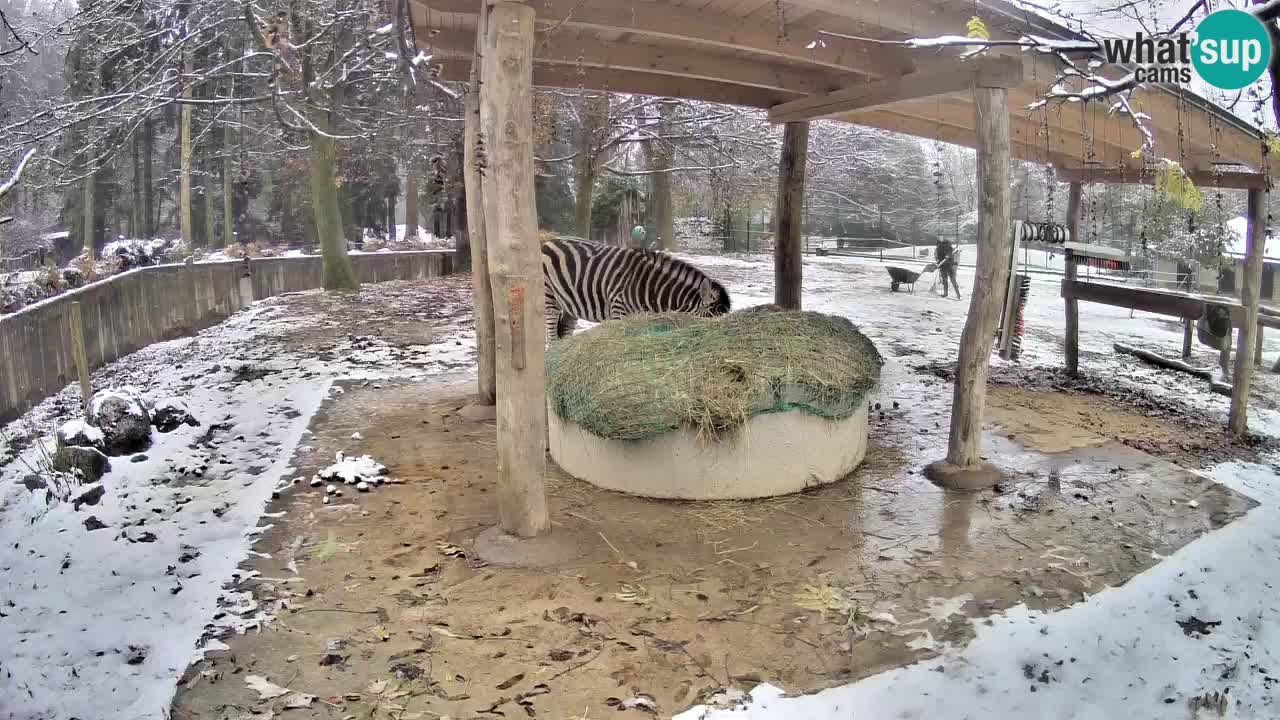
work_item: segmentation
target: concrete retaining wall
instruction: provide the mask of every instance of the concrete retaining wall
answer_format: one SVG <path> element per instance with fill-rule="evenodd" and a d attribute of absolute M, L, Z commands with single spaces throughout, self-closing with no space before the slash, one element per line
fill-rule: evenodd
<path fill-rule="evenodd" d="M 80 302 L 88 363 L 95 369 L 155 342 L 190 334 L 223 320 L 252 300 L 321 287 L 322 259 L 310 256 L 297 258 L 267 258 L 250 260 L 253 299 L 241 296 L 242 261 L 149 267 L 133 270 L 41 302 L 0 319 L 0 423 L 10 421 L 76 379 L 70 336 L 70 303 Z M 431 278 L 453 272 L 453 253 L 448 251 L 354 254 L 351 262 L 363 283 Z"/>

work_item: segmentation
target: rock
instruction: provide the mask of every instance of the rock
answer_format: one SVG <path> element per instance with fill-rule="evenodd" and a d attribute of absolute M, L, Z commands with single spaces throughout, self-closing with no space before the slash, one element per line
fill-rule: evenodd
<path fill-rule="evenodd" d="M 107 528 L 108 526 L 100 521 L 94 516 L 92 515 L 85 519 L 83 524 L 87 531 L 93 531 Z"/>
<path fill-rule="evenodd" d="M 76 419 L 62 424 L 58 429 L 56 435 L 57 444 L 59 448 L 72 446 L 77 447 L 89 447 L 103 450 L 105 438 L 101 430 L 88 424 L 84 421 Z"/>
<path fill-rule="evenodd" d="M 52 458 L 52 465 L 55 470 L 62 472 L 79 472 L 82 482 L 87 483 L 97 483 L 110 469 L 110 464 L 106 455 L 98 449 L 93 447 L 65 446 L 56 450 Z"/>
<path fill-rule="evenodd" d="M 131 463 L 140 463 L 145 461 L 150 458 L 144 453 L 139 453 L 131 458 Z"/>
<path fill-rule="evenodd" d="M 137 665 L 142 663 L 146 660 L 147 654 L 147 649 L 142 646 L 129 645 L 126 660 L 127 664 L 132 665 Z"/>
<path fill-rule="evenodd" d="M 84 489 L 82 493 L 73 501 L 73 508 L 79 510 L 82 505 L 96 506 L 105 494 L 105 485 L 97 484 L 89 488 Z"/>
<path fill-rule="evenodd" d="M 95 393 L 90 403 L 89 421 L 104 434 L 104 451 L 111 456 L 130 454 L 146 449 L 150 443 L 151 415 L 142 397 L 130 388 L 104 390 Z"/>
<path fill-rule="evenodd" d="M 368 482 L 362 481 L 356 484 L 356 489 L 361 492 L 367 492 L 370 490 L 370 486 Z"/>
<path fill-rule="evenodd" d="M 37 474 L 29 474 L 24 477 L 22 482 L 27 489 L 32 492 L 43 489 L 47 489 L 47 482 Z"/>
<path fill-rule="evenodd" d="M 152 423 L 160 433 L 169 433 L 184 424 L 193 427 L 200 425 L 199 421 L 193 416 L 185 402 L 181 399 L 172 397 L 164 399 L 157 403 L 152 414 Z"/>

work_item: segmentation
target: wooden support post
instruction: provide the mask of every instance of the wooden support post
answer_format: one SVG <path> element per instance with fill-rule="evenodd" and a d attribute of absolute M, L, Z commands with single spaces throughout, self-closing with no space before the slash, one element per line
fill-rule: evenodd
<path fill-rule="evenodd" d="M 1237 347 L 1229 423 L 1230 433 L 1242 439 L 1247 433 L 1247 417 L 1248 401 L 1254 365 L 1255 334 L 1260 332 L 1258 325 L 1258 310 L 1263 264 L 1266 223 L 1265 190 L 1251 189 L 1248 193 L 1248 235 L 1246 256 L 1242 275 L 1241 300 L 1244 310 Z"/>
<path fill-rule="evenodd" d="M 86 419 L 89 413 L 89 404 L 92 394 L 90 375 L 85 344 L 81 307 L 79 301 L 70 303 L 69 308 L 69 330 L 72 348 L 73 361 L 76 367 L 82 394 L 82 408 Z"/>
<path fill-rule="evenodd" d="M 968 314 L 961 338 L 956 372 L 947 457 L 945 461 L 929 466 L 929 476 L 947 487 L 974 488 L 992 485 L 999 480 L 999 471 L 981 461 L 981 435 L 991 351 L 1005 293 L 1011 248 L 1010 219 L 1010 121 L 1007 89 L 979 87 L 974 89 L 978 188 L 977 264 Z"/>
<path fill-rule="evenodd" d="M 1264 330 L 1264 326 L 1258 324 L 1257 331 L 1257 335 L 1255 344 L 1254 367 L 1261 367 L 1263 363 L 1263 352 Z"/>
<path fill-rule="evenodd" d="M 478 367 L 478 405 L 494 405 L 496 398 L 493 297 L 489 272 L 488 251 L 486 240 L 483 190 L 484 182 L 478 162 L 487 162 L 487 158 L 477 156 L 477 143 L 480 138 L 480 103 L 479 96 L 487 4 L 482 2 L 469 83 L 464 102 L 464 181 L 468 230 L 471 252 L 474 318 L 477 345 Z M 484 153 L 490 152 L 486 146 Z"/>
<path fill-rule="evenodd" d="M 1077 377 L 1079 361 L 1079 312 L 1077 299 L 1069 296 L 1065 301 L 1065 325 L 1064 346 L 1067 375 Z M 1081 212 L 1082 186 L 1081 182 L 1072 182 L 1069 186 L 1066 223 L 1071 241 L 1079 241 L 1079 224 Z M 1070 250 L 1064 250 L 1064 283 L 1076 280 L 1076 267 Z"/>
<path fill-rule="evenodd" d="M 1182 354 L 1182 359 L 1190 359 L 1192 353 L 1194 329 L 1194 321 L 1184 318 Z"/>
<path fill-rule="evenodd" d="M 804 187 L 809 129 L 809 122 L 788 122 L 785 126 L 783 143 L 780 157 L 775 236 L 775 304 L 790 310 L 800 310 L 802 302 L 802 225 Z"/>
<path fill-rule="evenodd" d="M 495 370 L 497 397 L 498 499 L 501 528 L 509 534 L 531 538 L 550 529 L 544 487 L 546 436 L 546 409 L 543 328 L 544 288 L 535 204 L 532 120 L 532 69 L 535 19 L 533 8 L 517 2 L 499 2 L 491 6 L 486 23 L 480 86 L 480 125 L 489 159 L 483 186 L 484 224 L 495 317 Z"/>

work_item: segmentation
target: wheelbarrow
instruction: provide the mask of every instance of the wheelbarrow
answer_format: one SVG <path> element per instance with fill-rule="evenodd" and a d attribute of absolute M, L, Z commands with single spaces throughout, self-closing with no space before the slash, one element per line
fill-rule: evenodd
<path fill-rule="evenodd" d="M 892 292 L 896 292 L 904 285 L 909 292 L 914 292 L 914 285 L 922 275 L 934 272 L 937 266 L 933 263 L 929 263 L 921 271 L 916 271 L 905 268 L 894 266 L 887 266 L 886 268 L 891 278 L 891 284 L 890 288 Z"/>

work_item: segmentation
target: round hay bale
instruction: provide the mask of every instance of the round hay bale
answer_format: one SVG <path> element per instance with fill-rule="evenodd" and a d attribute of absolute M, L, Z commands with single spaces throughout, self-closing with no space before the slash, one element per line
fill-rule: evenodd
<path fill-rule="evenodd" d="M 653 497 L 692 499 L 753 498 L 784 494 L 843 478 L 861 462 L 866 450 L 866 399 L 877 385 L 883 361 L 873 344 L 844 318 L 808 312 L 768 311 L 737 313 L 711 320 L 682 314 L 637 316 L 603 324 L 586 333 L 553 343 L 547 354 L 549 429 L 552 458 L 573 476 L 603 487 Z"/>

